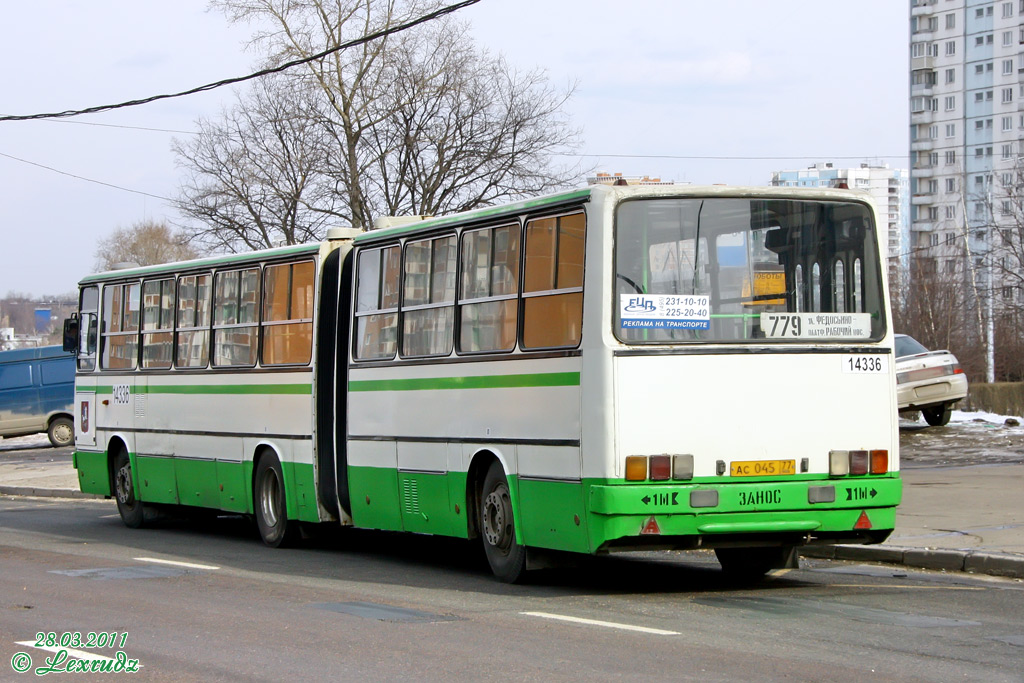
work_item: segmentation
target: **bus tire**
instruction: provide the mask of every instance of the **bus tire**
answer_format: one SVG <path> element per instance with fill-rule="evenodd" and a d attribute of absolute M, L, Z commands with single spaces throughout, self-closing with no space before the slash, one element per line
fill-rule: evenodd
<path fill-rule="evenodd" d="M 494 575 L 503 582 L 516 583 L 524 577 L 526 566 L 526 548 L 517 542 L 515 536 L 515 523 L 508 482 L 500 462 L 494 460 L 488 469 L 483 481 L 479 497 L 478 522 L 485 554 Z"/>
<path fill-rule="evenodd" d="M 47 431 L 47 435 L 50 442 L 53 447 L 58 448 L 68 446 L 74 444 L 74 425 L 72 419 L 65 417 L 57 417 L 50 422 Z"/>
<path fill-rule="evenodd" d="M 274 548 L 287 546 L 293 544 L 299 533 L 297 522 L 288 519 L 284 483 L 281 465 L 276 456 L 268 453 L 260 459 L 256 470 L 254 490 L 254 504 L 256 521 L 261 538 L 266 545 Z"/>
<path fill-rule="evenodd" d="M 744 582 L 751 582 L 760 581 L 771 569 L 792 568 L 798 567 L 798 562 L 794 546 L 776 547 L 730 548 L 719 548 L 715 549 L 716 556 L 726 576 L 733 580 Z"/>
<path fill-rule="evenodd" d="M 124 524 L 130 528 L 139 528 L 145 525 L 147 518 L 146 506 L 136 496 L 130 460 L 127 452 L 122 448 L 116 452 L 113 465 L 113 485 L 118 511 Z"/>

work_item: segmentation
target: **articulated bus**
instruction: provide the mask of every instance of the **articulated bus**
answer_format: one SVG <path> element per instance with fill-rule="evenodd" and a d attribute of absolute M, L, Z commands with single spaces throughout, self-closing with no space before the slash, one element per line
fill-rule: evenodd
<path fill-rule="evenodd" d="M 320 523 L 478 539 L 496 576 L 513 582 L 551 550 L 593 554 L 632 549 L 714 549 L 724 570 L 755 576 L 796 563 L 799 546 L 828 543 L 881 543 L 891 532 L 901 494 L 892 333 L 878 222 L 868 196 L 853 191 L 679 186 L 592 187 L 444 217 L 412 219 L 365 232 L 334 228 L 322 243 L 96 274 L 81 280 L 79 313 L 66 327 L 66 343 L 77 351 L 75 464 L 83 491 L 114 497 L 125 525 L 141 527 L 163 506 L 194 506 L 253 516 L 263 541 L 272 547 L 292 542 L 303 524 Z"/>

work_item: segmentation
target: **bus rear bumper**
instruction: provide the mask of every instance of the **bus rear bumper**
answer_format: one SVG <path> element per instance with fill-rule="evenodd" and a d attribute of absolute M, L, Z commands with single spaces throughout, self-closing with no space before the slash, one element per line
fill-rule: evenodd
<path fill-rule="evenodd" d="M 595 485 L 590 486 L 588 528 L 593 552 L 621 547 L 707 548 L 756 545 L 799 545 L 829 543 L 880 543 L 888 537 L 895 525 L 895 509 L 901 498 L 901 480 L 895 476 L 808 480 L 684 485 L 675 484 Z"/>

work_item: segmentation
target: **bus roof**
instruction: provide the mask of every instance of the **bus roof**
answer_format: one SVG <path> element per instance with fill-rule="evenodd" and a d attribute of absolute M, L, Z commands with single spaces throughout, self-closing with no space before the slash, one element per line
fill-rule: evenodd
<path fill-rule="evenodd" d="M 515 215 L 524 211 L 557 206 L 569 203 L 578 203 L 589 200 L 593 187 L 580 189 L 543 196 L 512 203 L 489 207 L 427 219 L 422 221 L 394 227 L 372 230 L 361 234 L 354 239 L 357 244 L 375 240 L 401 236 L 422 231 L 428 231 L 452 223 L 461 223 L 507 215 Z"/>
<path fill-rule="evenodd" d="M 83 278 L 79 284 L 83 284 L 164 272 L 176 272 L 182 270 L 195 269 L 223 265 L 229 265 L 241 262 L 255 261 L 271 259 L 282 256 L 287 256 L 306 253 L 316 253 L 322 247 L 320 242 L 311 243 L 281 247 L 237 254 L 219 255 L 184 261 L 107 271 L 89 275 Z"/>
<path fill-rule="evenodd" d="M 760 186 L 699 185 L 619 186 L 594 185 L 583 188 L 546 195 L 511 203 L 431 218 L 399 226 L 370 230 L 354 237 L 357 244 L 426 232 L 451 224 L 466 223 L 536 210 L 586 202 L 595 194 L 608 195 L 619 200 L 636 196 L 650 197 L 685 196 L 758 197 L 774 198 L 872 201 L 868 193 L 861 190 Z M 86 284 L 158 273 L 197 269 L 255 261 L 306 253 L 316 253 L 321 247 L 321 241 L 236 254 L 210 256 L 197 259 L 95 273 L 84 277 L 78 284 Z"/>
<path fill-rule="evenodd" d="M 528 210 L 554 208 L 568 204 L 577 204 L 589 201 L 596 195 L 606 195 L 615 200 L 636 197 L 734 197 L 806 200 L 847 201 L 871 202 L 870 194 L 861 190 L 848 189 L 718 185 L 695 185 L 621 186 L 594 185 L 584 188 L 547 195 L 523 201 L 437 217 L 393 227 L 370 230 L 360 234 L 355 239 L 356 244 L 407 236 L 436 229 L 451 224 L 472 222 L 483 219 L 516 215 Z"/>

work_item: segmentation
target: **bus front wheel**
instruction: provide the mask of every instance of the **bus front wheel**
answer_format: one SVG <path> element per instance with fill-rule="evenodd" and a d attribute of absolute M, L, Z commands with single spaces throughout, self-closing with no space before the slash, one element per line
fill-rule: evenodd
<path fill-rule="evenodd" d="M 484 550 L 489 564 L 495 576 L 504 582 L 515 583 L 524 576 L 526 564 L 526 548 L 517 542 L 515 536 L 515 523 L 509 487 L 505 474 L 500 462 L 494 460 L 486 473 L 480 493 L 480 504 L 478 514 L 478 519 Z"/>
<path fill-rule="evenodd" d="M 254 505 L 257 524 L 262 541 L 269 547 L 281 547 L 291 544 L 299 534 L 296 522 L 287 519 L 285 491 L 281 465 L 275 456 L 267 455 L 261 459 L 256 471 Z"/>
<path fill-rule="evenodd" d="M 115 457 L 113 469 L 114 489 L 118 511 L 125 525 L 131 528 L 140 528 L 146 523 L 146 510 L 144 505 L 136 496 L 130 460 L 128 454 L 123 449 L 118 451 Z"/>

